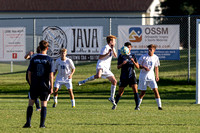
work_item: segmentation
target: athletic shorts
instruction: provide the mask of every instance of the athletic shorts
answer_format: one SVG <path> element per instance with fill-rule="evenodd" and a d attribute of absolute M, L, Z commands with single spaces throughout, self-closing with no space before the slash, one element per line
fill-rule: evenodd
<path fill-rule="evenodd" d="M 124 79 L 120 79 L 119 86 L 120 87 L 126 87 L 128 84 L 129 86 L 130 87 L 135 84 L 137 84 L 137 82 L 136 78 L 132 77 L 134 78 Z"/>
<path fill-rule="evenodd" d="M 99 72 L 97 71 L 102 70 L 102 73 L 101 78 L 104 78 L 105 79 L 109 77 L 114 76 L 114 75 L 109 69 L 101 68 L 97 68 L 96 71 Z"/>
<path fill-rule="evenodd" d="M 44 92 L 40 91 L 34 91 L 36 90 L 32 91 L 30 89 L 30 92 L 28 94 L 29 99 L 33 100 L 37 100 L 35 99 L 40 98 L 41 101 L 48 101 L 50 97 L 50 93 L 45 91 Z"/>
<path fill-rule="evenodd" d="M 65 81 L 56 80 L 54 84 L 55 89 L 56 88 L 59 88 L 60 89 L 62 85 L 65 85 L 67 89 L 73 89 L 72 83 L 72 79 L 69 79 Z"/>
<path fill-rule="evenodd" d="M 138 89 L 141 90 L 147 90 L 147 86 L 148 86 L 152 89 L 151 90 L 155 88 L 158 88 L 157 84 L 155 80 L 139 80 Z"/>

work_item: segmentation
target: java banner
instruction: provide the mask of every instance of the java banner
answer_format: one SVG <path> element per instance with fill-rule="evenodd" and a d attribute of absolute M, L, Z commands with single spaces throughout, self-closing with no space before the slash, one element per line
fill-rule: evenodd
<path fill-rule="evenodd" d="M 43 39 L 49 42 L 50 48 L 49 46 L 48 53 L 46 53 L 52 57 L 52 58 L 57 59 L 60 55 L 60 49 L 63 48 L 67 49 L 67 57 L 71 58 L 73 60 L 97 60 L 101 49 L 103 38 L 103 27 L 62 27 L 54 26 L 50 26 L 48 27 L 44 27 L 43 30 Z"/>
<path fill-rule="evenodd" d="M 147 26 L 136 25 L 128 26 L 124 25 L 120 25 L 119 27 L 118 25 L 118 52 L 125 42 L 131 42 L 132 46 L 133 46 L 132 51 L 136 56 L 138 58 L 143 54 L 147 53 L 147 47 L 149 44 L 153 44 L 157 45 L 157 48 L 155 54 L 158 55 L 160 60 L 180 60 L 180 53 L 179 49 L 180 43 L 180 36 L 179 25 L 145 25 Z"/>

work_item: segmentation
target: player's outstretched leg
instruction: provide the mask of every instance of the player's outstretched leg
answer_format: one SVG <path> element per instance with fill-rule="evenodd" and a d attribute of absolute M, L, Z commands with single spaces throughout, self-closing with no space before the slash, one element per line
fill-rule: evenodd
<path fill-rule="evenodd" d="M 30 128 L 31 126 L 31 119 L 33 111 L 33 106 L 28 106 L 27 108 L 26 121 L 25 126 L 24 124 L 23 128 Z"/>
<path fill-rule="evenodd" d="M 139 102 L 140 102 L 138 93 L 134 93 L 135 104 L 136 104 L 135 110 L 140 110 L 139 106 Z"/>
<path fill-rule="evenodd" d="M 154 88 L 153 90 L 155 95 L 155 99 L 157 103 L 158 107 L 158 110 L 163 110 L 162 107 L 160 96 L 157 88 Z"/>
<path fill-rule="evenodd" d="M 57 101 L 58 93 L 58 88 L 54 88 L 54 98 L 53 96 L 54 102 L 52 107 L 55 108 L 57 106 L 58 100 Z"/>
<path fill-rule="evenodd" d="M 72 89 L 68 89 L 68 91 L 70 96 L 72 108 L 75 108 L 75 102 L 74 95 Z"/>
<path fill-rule="evenodd" d="M 112 110 L 115 110 L 117 107 L 117 105 L 121 97 L 119 94 L 117 94 L 115 100 L 116 105 L 113 105 Z"/>
<path fill-rule="evenodd" d="M 108 100 L 111 102 L 112 102 L 113 105 L 116 105 L 114 97 L 116 89 L 116 85 L 111 85 L 111 96 Z"/>
<path fill-rule="evenodd" d="M 141 104 L 144 96 L 145 96 L 145 92 L 147 91 L 141 91 L 141 92 L 139 96 L 139 103 L 138 107 L 140 107 Z"/>
<path fill-rule="evenodd" d="M 82 81 L 79 81 L 78 84 L 80 86 L 84 84 L 89 81 L 91 81 L 95 79 L 95 76 L 94 75 Z"/>

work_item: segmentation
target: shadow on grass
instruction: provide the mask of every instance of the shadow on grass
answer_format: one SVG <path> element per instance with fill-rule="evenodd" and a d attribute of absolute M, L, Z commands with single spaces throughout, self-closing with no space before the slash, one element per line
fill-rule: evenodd
<path fill-rule="evenodd" d="M 188 90 L 183 87 L 184 89 L 179 88 L 179 86 L 183 85 L 188 85 L 187 81 L 183 80 L 164 79 L 160 79 L 159 83 L 158 81 L 158 86 L 161 88 L 166 88 L 164 89 L 159 89 L 161 99 L 195 99 L 195 95 L 196 93 L 195 89 L 188 89 Z M 86 85 L 79 87 L 77 85 L 73 85 L 75 86 L 75 89 L 73 90 L 76 99 L 104 99 L 109 97 L 110 95 L 110 83 L 106 81 L 101 81 L 103 82 L 93 82 L 89 83 Z M 0 99 L 21 99 L 22 97 L 6 97 L 3 95 L 28 95 L 28 91 L 30 90 L 23 88 L 24 89 L 18 88 L 16 89 L 4 89 L 0 90 Z M 123 97 L 122 95 L 122 99 L 134 99 L 134 95 L 132 89 L 130 88 L 125 88 L 125 91 Z M 57 93 L 59 93 L 59 97 L 64 99 L 69 97 L 68 91 L 64 88 L 63 88 Z M 148 89 L 144 98 L 147 99 L 154 99 L 154 92 L 149 89 Z M 166 86 L 177 86 L 177 88 L 173 88 L 163 87 Z M 192 81 L 188 84 L 191 85 L 195 85 L 195 83 L 196 82 Z M 118 92 L 118 88 L 117 86 L 116 95 Z M 99 86 L 98 87 L 98 88 L 95 87 Z"/>
<path fill-rule="evenodd" d="M 4 73 L 0 73 L 0 75 L 7 75 L 14 74 L 25 73 L 27 71 L 19 71 L 17 72 L 12 72 Z"/>
<path fill-rule="evenodd" d="M 151 124 L 153 123 L 149 124 L 141 124 L 129 123 L 125 124 L 113 123 L 96 123 L 98 124 L 94 123 L 78 123 L 75 125 L 98 125 L 96 126 L 101 125 L 101 126 L 104 125 L 102 126 L 106 125 L 105 126 L 109 125 L 113 126 L 117 125 L 115 126 L 126 125 L 130 125 L 131 126 L 132 125 L 145 126 L 149 125 L 150 126 L 156 125 L 161 126 L 188 126 L 188 124 Z M 197 124 L 196 126 L 198 126 Z"/>

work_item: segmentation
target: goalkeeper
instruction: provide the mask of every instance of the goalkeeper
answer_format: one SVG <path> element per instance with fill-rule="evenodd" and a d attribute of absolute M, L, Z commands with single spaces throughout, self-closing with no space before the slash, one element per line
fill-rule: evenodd
<path fill-rule="evenodd" d="M 120 69 L 121 67 L 121 72 L 119 85 L 119 89 L 118 94 L 117 94 L 115 99 L 116 105 L 113 105 L 112 110 L 116 109 L 117 105 L 117 104 L 119 101 L 124 92 L 125 87 L 128 85 L 131 87 L 134 93 L 134 96 L 136 105 L 135 110 L 140 110 L 138 106 L 139 102 L 139 97 L 137 87 L 137 81 L 135 72 L 134 67 L 139 68 L 139 65 L 136 58 L 134 54 L 130 52 L 132 47 L 130 42 L 127 42 L 123 45 L 126 47 L 128 47 L 129 51 L 128 55 L 124 55 L 120 54 L 118 58 L 118 63 L 117 68 Z"/>

